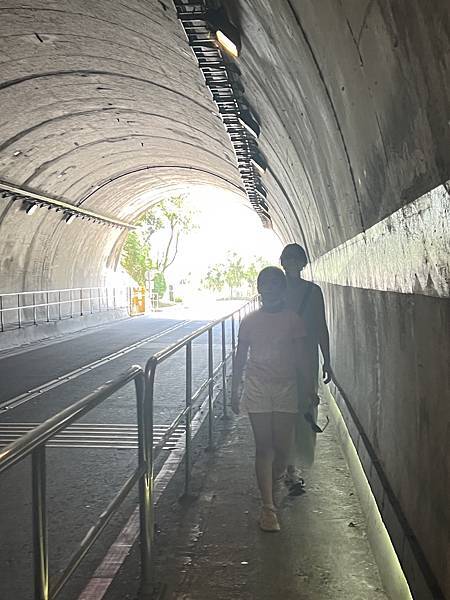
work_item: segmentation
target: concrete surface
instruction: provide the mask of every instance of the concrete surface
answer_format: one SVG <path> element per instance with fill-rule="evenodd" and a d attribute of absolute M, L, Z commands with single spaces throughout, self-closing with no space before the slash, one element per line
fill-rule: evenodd
<path fill-rule="evenodd" d="M 324 290 L 328 299 L 328 312 L 334 332 L 332 350 L 335 360 L 336 378 L 353 408 L 372 447 L 379 464 L 399 505 L 401 519 L 406 521 L 403 532 L 388 524 L 391 535 L 400 542 L 404 537 L 412 539 L 424 553 L 418 563 L 408 551 L 401 557 L 405 570 L 409 571 L 411 584 L 425 557 L 429 567 L 421 565 L 430 576 L 428 568 L 440 579 L 443 592 L 436 588 L 436 582 L 430 581 L 433 598 L 447 597 L 446 587 L 449 583 L 449 565 L 450 495 L 448 472 L 449 441 L 448 437 L 450 374 L 448 366 L 450 318 L 449 299 L 369 290 L 325 284 Z M 358 448 L 367 473 L 372 460 L 362 448 Z M 382 483 L 377 482 L 377 500 L 382 507 L 384 494 Z"/>
<path fill-rule="evenodd" d="M 444 212 L 437 211 L 435 199 L 427 210 L 416 202 L 433 190 L 447 189 L 450 170 L 449 135 L 448 3 L 443 0 L 406 0 L 245 0 L 232 0 L 226 3 L 242 33 L 242 52 L 238 62 L 247 101 L 262 124 L 259 146 L 270 165 L 263 179 L 274 226 L 284 241 L 300 241 L 314 260 L 335 249 L 340 261 L 352 260 L 351 277 L 337 283 L 332 261 L 320 268 L 331 324 L 334 367 L 380 462 L 439 596 L 450 596 L 449 495 L 448 474 L 443 476 L 450 452 L 447 429 L 450 392 L 448 361 L 448 237 L 441 236 L 441 216 L 448 219 L 448 194 L 443 196 Z M 165 0 L 51 1 L 30 0 L 25 3 L 0 2 L 0 107 L 0 179 L 129 221 L 154 201 L 185 186 L 214 184 L 243 196 L 231 146 L 177 19 L 173 5 Z M 40 210 L 27 216 L 18 203 L 0 198 L 0 272 L 1 292 L 103 284 L 104 267 L 115 269 L 124 237 L 119 230 L 76 219 L 69 227 L 55 211 Z M 364 232 L 393 214 L 393 219 L 369 235 Z M 413 580 L 415 567 L 404 566 Z"/>
<path fill-rule="evenodd" d="M 308 486 L 305 495 L 290 499 L 284 490 L 279 495 L 281 530 L 279 534 L 261 533 L 256 523 L 259 507 L 259 501 L 253 469 L 253 441 L 247 417 L 242 415 L 232 424 L 222 422 L 222 443 L 213 455 L 203 454 L 195 465 L 193 483 L 193 499 L 179 502 L 180 480 L 175 480 L 157 506 L 156 517 L 158 532 L 155 550 L 155 581 L 158 586 L 160 600 L 377 600 L 386 599 L 367 537 L 365 520 L 342 453 L 336 441 L 333 424 L 320 437 L 316 465 L 304 475 Z M 107 600 L 135 600 L 138 580 L 137 557 L 135 552 L 127 561 L 107 596 Z"/>
<path fill-rule="evenodd" d="M 383 518 L 387 520 L 387 512 L 384 505 L 381 513 L 374 495 L 378 490 L 373 486 L 374 478 L 370 468 L 367 476 L 356 449 L 364 444 L 361 437 L 352 438 L 341 411 L 344 407 L 341 402 L 339 406 L 330 391 L 329 386 L 321 385 L 321 397 L 325 398 L 335 427 L 336 437 L 349 467 L 353 484 L 356 490 L 365 517 L 368 537 L 384 588 L 388 596 L 396 600 L 411 600 L 412 596 L 397 554 L 392 539 L 389 535 Z M 428 596 L 424 595 L 423 600 Z"/>
<path fill-rule="evenodd" d="M 66 336 L 83 330 L 128 317 L 128 311 L 124 309 L 113 310 L 80 316 L 47 323 L 40 323 L 36 325 L 28 324 L 24 327 L 5 331 L 0 333 L 0 351 L 7 350 L 31 344 L 47 339 Z"/>
<path fill-rule="evenodd" d="M 191 333 L 207 323 L 200 321 L 142 317 L 111 324 L 95 331 L 85 332 L 69 339 L 34 345 L 22 352 L 0 358 L 0 420 L 3 431 L 9 424 L 41 422 L 92 391 L 106 381 L 116 377 L 132 364 L 144 365 L 152 354 Z M 49 526 L 50 572 L 52 577 L 61 571 L 78 544 L 135 467 L 137 459 L 136 450 L 119 448 L 86 448 L 81 445 L 76 448 L 59 447 L 47 449 L 48 522 Z M 0 515 L 0 600 L 28 600 L 32 595 L 31 497 L 29 460 L 25 460 L 1 476 Z M 185 405 L 185 354 L 180 351 L 158 368 L 155 391 L 155 426 L 169 425 Z M 110 424 L 136 424 L 135 386 L 128 384 L 83 418 L 79 423 Z M 61 598 L 75 598 L 136 505 L 136 494 L 132 493 L 87 560 L 63 594 Z M 67 373 L 152 335 L 156 338 L 126 354 L 92 369 L 68 382 L 63 381 Z M 202 336 L 193 343 L 193 390 L 197 389 L 207 376 L 207 338 Z M 15 408 L 10 400 L 31 389 L 38 389 L 60 377 L 63 384 L 38 394 Z M 214 338 L 214 365 L 218 364 L 221 351 L 220 328 L 216 328 Z M 227 329 L 227 341 L 232 339 Z M 112 432 L 108 439 L 114 440 Z"/>

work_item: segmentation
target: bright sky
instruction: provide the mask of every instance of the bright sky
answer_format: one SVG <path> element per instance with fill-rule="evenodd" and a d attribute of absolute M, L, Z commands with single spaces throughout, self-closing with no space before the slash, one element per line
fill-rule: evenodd
<path fill-rule="evenodd" d="M 194 219 L 199 228 L 181 239 L 178 255 L 174 263 L 167 271 L 167 280 L 175 284 L 192 272 L 191 280 L 194 284 L 206 275 L 209 266 L 224 261 L 228 251 L 234 251 L 243 258 L 246 263 L 251 261 L 256 256 L 261 256 L 271 264 L 278 265 L 282 247 L 282 243 L 273 231 L 263 227 L 259 218 L 254 210 L 245 205 L 240 197 L 232 193 L 216 188 L 199 187 L 189 194 L 187 202 L 197 213 Z M 156 233 L 152 239 L 152 245 L 164 247 L 164 233 Z"/>

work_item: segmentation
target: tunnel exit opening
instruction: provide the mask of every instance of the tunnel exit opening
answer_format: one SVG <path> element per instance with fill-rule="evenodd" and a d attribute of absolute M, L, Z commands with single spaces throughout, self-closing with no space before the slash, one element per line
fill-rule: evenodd
<path fill-rule="evenodd" d="M 263 227 L 261 220 L 250 205 L 240 195 L 212 186 L 194 186 L 180 189 L 154 201 L 136 220 L 136 229 L 120 240 L 122 247 L 116 270 L 109 273 L 109 277 L 138 289 L 144 287 L 153 307 L 156 299 L 160 307 L 177 304 L 189 305 L 202 304 L 213 301 L 251 298 L 256 292 L 256 277 L 259 270 L 269 264 L 278 265 L 282 245 L 280 240 L 273 230 Z"/>

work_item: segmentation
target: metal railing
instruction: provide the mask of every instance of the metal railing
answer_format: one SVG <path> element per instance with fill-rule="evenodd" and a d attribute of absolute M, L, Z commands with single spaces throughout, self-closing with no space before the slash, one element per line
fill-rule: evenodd
<path fill-rule="evenodd" d="M 256 307 L 257 299 L 255 298 L 239 309 L 199 329 L 182 339 L 152 356 L 147 362 L 145 369 L 145 407 L 148 412 L 148 420 L 152 437 L 153 436 L 154 408 L 154 394 L 156 370 L 158 366 L 185 347 L 185 408 L 179 412 L 157 444 L 153 446 L 153 441 L 147 446 L 150 454 L 147 458 L 148 462 L 151 466 L 151 480 L 153 480 L 153 465 L 165 444 L 183 420 L 185 425 L 184 486 L 184 492 L 187 497 L 190 492 L 191 472 L 192 436 L 191 425 L 193 416 L 192 409 L 203 393 L 208 390 L 208 447 L 213 448 L 214 430 L 214 383 L 217 375 L 221 374 L 222 384 L 223 414 L 225 418 L 228 413 L 226 388 L 227 378 L 227 363 L 231 357 L 233 366 L 236 347 L 236 315 L 240 324 L 242 316 Z M 192 392 L 192 342 L 206 332 L 208 336 L 208 377 L 193 394 Z M 221 359 L 218 365 L 214 369 L 213 342 L 213 330 L 219 324 L 221 328 Z M 150 594 L 153 586 L 151 570 L 142 571 L 141 587 L 144 593 Z M 151 562 L 152 537 L 146 544 L 141 546 L 141 561 Z M 226 322 L 231 319 L 231 349 L 227 354 L 226 343 Z M 149 509 L 151 513 L 149 520 L 153 524 L 153 485 L 150 489 Z"/>
<path fill-rule="evenodd" d="M 40 323 L 47 323 L 90 314 L 122 308 L 128 308 L 130 304 L 130 287 L 100 287 L 72 288 L 23 292 L 0 294 L 0 332 L 7 330 L 20 328 L 30 325 L 36 325 Z"/>
<path fill-rule="evenodd" d="M 148 413 L 144 408 L 145 398 L 145 385 L 143 368 L 134 366 L 114 380 L 106 383 L 90 394 L 46 421 L 0 451 L 0 475 L 4 472 L 30 455 L 32 460 L 32 526 L 34 577 L 34 600 L 46 600 L 55 599 L 107 525 L 135 484 L 139 482 L 141 518 L 141 544 L 145 544 L 149 538 L 149 528 L 148 517 L 152 512 L 148 509 L 151 483 L 151 466 L 147 460 L 149 440 Z M 67 566 L 57 580 L 49 587 L 46 481 L 46 444 L 50 439 L 103 402 L 130 381 L 135 381 L 138 422 L 138 466 L 113 499 L 72 555 Z M 150 568 L 148 564 L 142 563 L 142 570 Z"/>
<path fill-rule="evenodd" d="M 214 381 L 220 373 L 222 381 L 223 415 L 227 415 L 226 389 L 227 379 L 227 362 L 234 357 L 236 346 L 236 317 L 240 323 L 243 315 L 257 306 L 256 298 L 239 309 L 203 327 L 151 357 L 147 362 L 145 370 L 138 366 L 133 366 L 117 378 L 102 385 L 93 392 L 49 419 L 0 451 L 0 475 L 30 455 L 32 459 L 32 521 L 34 584 L 34 600 L 52 600 L 57 597 L 135 485 L 139 484 L 141 573 L 141 589 L 144 594 L 151 595 L 153 586 L 152 571 L 153 507 L 153 472 L 155 460 L 181 422 L 185 421 L 185 495 L 190 491 L 192 436 L 191 427 L 193 406 L 208 389 L 208 443 L 212 448 L 214 433 Z M 103 512 L 73 553 L 68 564 L 55 582 L 49 583 L 47 516 L 46 485 L 46 443 L 52 438 L 89 412 L 131 381 L 135 384 L 137 411 L 138 441 L 138 466 Z M 185 408 L 179 413 L 160 440 L 154 446 L 154 385 L 157 366 L 186 347 Z M 208 336 L 208 377 L 193 394 L 192 392 L 192 342 L 206 332 Z M 213 329 L 221 325 L 221 362 L 214 368 L 213 360 Z M 226 322 L 231 319 L 231 350 L 227 353 L 226 340 Z"/>

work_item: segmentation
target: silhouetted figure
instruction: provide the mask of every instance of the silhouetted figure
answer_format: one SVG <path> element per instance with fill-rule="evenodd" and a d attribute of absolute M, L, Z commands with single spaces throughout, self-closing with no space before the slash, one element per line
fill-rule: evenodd
<path fill-rule="evenodd" d="M 257 282 L 258 291 L 261 295 L 262 307 L 246 316 L 240 325 L 236 357 L 234 366 L 231 403 L 233 411 L 238 415 L 240 407 L 239 387 L 244 369 L 247 364 L 242 402 L 249 414 L 256 446 L 255 470 L 263 504 L 259 521 L 260 528 L 265 531 L 276 531 L 280 529 L 273 497 L 274 484 L 284 475 L 293 441 L 294 427 L 298 410 L 298 371 L 302 376 L 305 387 L 310 371 L 306 358 L 305 338 L 307 332 L 302 321 L 294 311 L 288 309 L 285 304 L 286 278 L 282 270 L 276 267 L 267 267 L 260 272 Z M 303 395 L 309 398 L 312 394 L 312 381 L 308 389 L 303 389 Z"/>
<path fill-rule="evenodd" d="M 302 319 L 306 328 L 307 336 L 305 340 L 308 366 L 314 387 L 314 391 L 317 401 L 312 403 L 310 398 L 306 398 L 300 388 L 299 405 L 299 417 L 296 428 L 295 441 L 295 453 L 292 462 L 297 462 L 304 466 L 310 466 L 314 460 L 317 427 L 314 426 L 317 421 L 319 358 L 319 346 L 323 357 L 322 375 L 325 383 L 331 382 L 332 371 L 330 363 L 329 334 L 326 321 L 323 295 L 320 287 L 316 284 L 302 278 L 302 271 L 308 262 L 305 250 L 298 244 L 288 244 L 283 250 L 280 259 L 287 278 L 286 306 L 297 313 Z M 295 486 L 299 480 L 293 464 L 288 467 L 286 484 Z M 305 413 L 308 418 L 301 418 Z"/>

